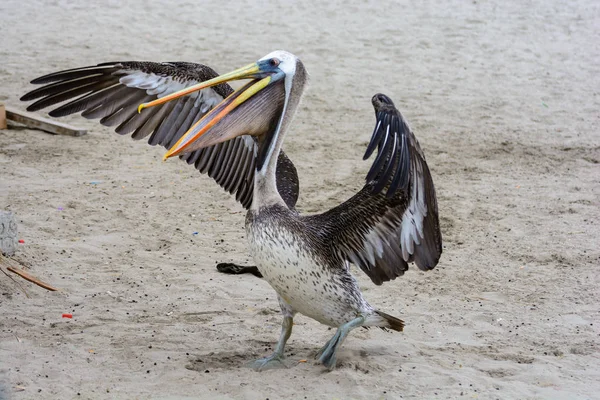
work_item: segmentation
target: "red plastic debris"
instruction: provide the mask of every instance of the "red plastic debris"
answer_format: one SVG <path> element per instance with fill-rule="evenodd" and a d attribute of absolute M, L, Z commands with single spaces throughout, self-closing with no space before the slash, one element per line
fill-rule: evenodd
<path fill-rule="evenodd" d="M 24 239 L 19 239 L 18 242 L 22 244 L 25 242 Z"/>
<path fill-rule="evenodd" d="M 67 318 L 71 319 L 73 317 L 72 314 L 68 313 L 63 313 L 62 316 L 62 318 Z"/>

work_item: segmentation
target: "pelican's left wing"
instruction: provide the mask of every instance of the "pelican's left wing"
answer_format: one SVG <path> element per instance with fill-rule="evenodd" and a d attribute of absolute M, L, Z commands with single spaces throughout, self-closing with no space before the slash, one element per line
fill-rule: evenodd
<path fill-rule="evenodd" d="M 120 61 L 106 63 L 52 73 L 33 80 L 32 83 L 44 85 L 22 96 L 21 101 L 37 100 L 28 106 L 28 111 L 36 111 L 49 107 L 56 107 L 48 113 L 53 117 L 60 117 L 80 112 L 83 117 L 90 119 L 100 118 L 100 124 L 114 128 L 120 135 L 129 135 L 136 140 L 146 139 L 151 146 L 160 145 L 168 149 L 175 144 L 188 129 L 223 99 L 234 92 L 228 84 L 223 84 L 201 90 L 162 105 L 138 113 L 139 104 L 152 101 L 219 75 L 207 65 L 185 62 Z M 244 135 L 222 143 L 182 155 L 180 158 L 215 180 L 222 187 L 231 194 L 247 209 L 252 204 L 254 170 L 257 148 L 254 137 Z M 293 163 L 281 152 L 278 162 L 278 168 L 285 173 L 278 173 L 278 188 L 281 180 L 285 189 L 281 194 L 292 209 L 298 196 L 298 180 Z"/>
<path fill-rule="evenodd" d="M 323 214 L 306 217 L 308 224 L 318 227 L 320 238 L 344 259 L 358 266 L 378 285 L 402 275 L 408 268 L 408 263 L 413 262 L 422 270 L 430 270 L 436 266 L 442 252 L 442 242 L 439 224 L 437 202 L 432 177 L 419 144 L 403 117 L 387 96 L 379 94 L 372 98 L 377 118 L 376 127 L 364 158 L 371 155 L 375 148 L 379 148 L 377 156 L 367 177 L 367 182 L 361 191 L 347 201 Z"/>

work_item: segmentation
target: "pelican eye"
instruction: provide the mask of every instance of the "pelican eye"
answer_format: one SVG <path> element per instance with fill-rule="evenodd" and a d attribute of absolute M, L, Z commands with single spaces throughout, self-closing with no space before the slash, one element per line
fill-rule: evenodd
<path fill-rule="evenodd" d="M 269 60 L 269 64 L 273 67 L 277 67 L 280 63 L 280 60 L 276 58 L 272 58 Z"/>

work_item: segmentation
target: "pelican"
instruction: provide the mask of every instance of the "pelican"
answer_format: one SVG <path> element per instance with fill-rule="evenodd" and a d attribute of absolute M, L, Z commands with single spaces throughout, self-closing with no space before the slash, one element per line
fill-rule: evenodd
<path fill-rule="evenodd" d="M 59 72 L 34 80 L 47 85 L 24 96 L 25 100 L 44 97 L 30 107 L 36 109 L 77 97 L 49 114 L 59 116 L 81 111 L 88 118 L 100 117 L 105 125 L 118 125 L 117 133 L 132 133 L 134 140 L 150 136 L 148 143 L 168 147 L 165 159 L 177 156 L 213 177 L 222 186 L 234 194 L 247 209 L 246 234 L 250 250 L 260 272 L 277 293 L 283 316 L 281 333 L 274 353 L 253 363 L 257 370 L 284 366 L 284 348 L 291 334 L 295 315 L 299 313 L 338 330 L 317 353 L 316 358 L 330 370 L 335 368 L 339 349 L 350 331 L 358 327 L 377 327 L 402 332 L 405 322 L 370 305 L 363 296 L 348 264 L 356 264 L 377 286 L 403 275 L 411 262 L 424 271 L 435 268 L 443 251 L 434 184 L 422 150 L 406 121 L 388 96 L 378 93 L 372 100 L 376 115 L 376 125 L 364 157 L 368 158 L 377 150 L 377 155 L 360 191 L 345 202 L 321 214 L 302 215 L 294 209 L 298 191 L 297 173 L 282 151 L 282 145 L 307 83 L 307 73 L 300 59 L 286 51 L 275 51 L 249 65 L 219 76 L 207 67 L 186 63 L 113 63 Z M 226 84 L 235 80 L 249 81 L 234 93 Z"/>

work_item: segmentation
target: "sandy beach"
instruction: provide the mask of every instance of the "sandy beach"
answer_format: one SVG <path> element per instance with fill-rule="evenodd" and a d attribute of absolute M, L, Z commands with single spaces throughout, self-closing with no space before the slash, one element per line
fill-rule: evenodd
<path fill-rule="evenodd" d="M 404 114 L 424 149 L 437 189 L 444 252 L 437 268 L 427 274 L 414 267 L 397 280 L 376 287 L 360 270 L 353 270 L 369 303 L 406 321 L 404 333 L 357 329 L 351 333 L 339 356 L 338 368 L 330 373 L 312 358 L 334 331 L 300 315 L 285 352 L 290 368 L 257 373 L 243 365 L 272 351 L 279 335 L 281 317 L 275 293 L 266 282 L 253 276 L 226 276 L 215 271 L 216 262 L 252 263 L 244 235 L 244 209 L 210 179 L 178 160 L 161 161 L 164 150 L 138 142 L 76 115 L 61 120 L 89 130 L 83 137 L 56 136 L 23 128 L 0 130 L 0 210 L 15 212 L 22 240 L 14 260 L 27 266 L 30 273 L 60 289 L 51 293 L 14 276 L 30 297 L 5 275 L 0 273 L 0 399 L 481 399 L 600 399 L 600 3 L 592 1 L 497 1 L 402 2 L 378 1 L 285 2 L 95 1 L 0 1 L 0 102 L 25 110 L 18 98 L 35 87 L 28 81 L 50 72 L 115 60 L 191 61 L 206 64 L 223 73 L 257 60 L 274 49 L 286 49 L 302 59 L 310 75 L 310 84 L 283 148 L 298 168 L 301 190 L 298 208 L 303 213 L 323 212 L 346 200 L 361 188 L 370 163 L 361 160 L 375 122 L 370 99 L 378 91 L 389 95 Z"/>

